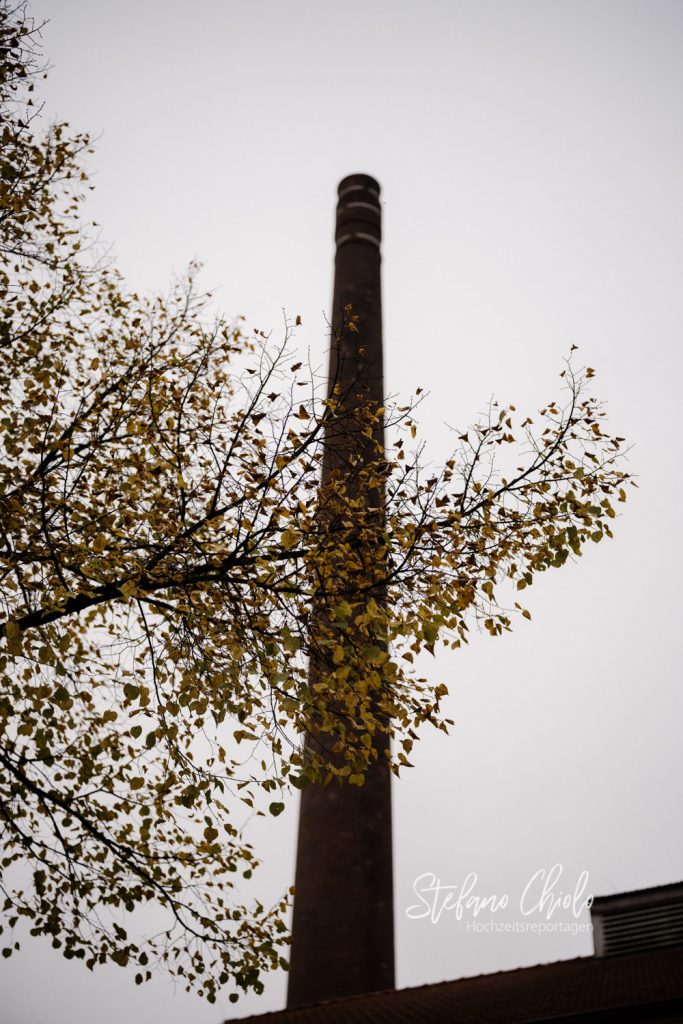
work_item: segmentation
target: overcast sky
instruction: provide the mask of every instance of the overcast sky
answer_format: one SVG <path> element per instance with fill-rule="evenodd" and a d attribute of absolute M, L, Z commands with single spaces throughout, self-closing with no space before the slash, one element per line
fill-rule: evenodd
<path fill-rule="evenodd" d="M 600 895 L 683 878 L 680 628 L 682 453 L 680 416 L 683 253 L 683 3 L 664 0 L 403 0 L 332 3 L 327 0 L 116 0 L 36 0 L 35 15 L 50 18 L 43 42 L 54 67 L 45 90 L 48 113 L 101 136 L 91 165 L 97 187 L 89 206 L 132 288 L 159 289 L 194 256 L 201 259 L 222 308 L 279 337 L 283 311 L 304 318 L 297 340 L 315 365 L 324 365 L 331 284 L 336 183 L 346 174 L 362 170 L 379 178 L 383 190 L 385 343 L 388 391 L 406 395 L 419 384 L 431 393 L 419 418 L 434 461 L 446 456 L 453 440 L 446 424 L 465 428 L 494 396 L 531 414 L 559 392 L 559 373 L 571 343 L 596 371 L 595 388 L 608 402 L 610 428 L 634 442 L 630 465 L 641 485 L 615 525 L 616 539 L 591 549 L 577 564 L 542 576 L 526 594 L 534 618 L 499 640 L 476 634 L 468 650 L 426 659 L 424 667 L 450 685 L 448 712 L 457 722 L 449 738 L 427 734 L 415 750 L 415 766 L 395 788 L 395 849 L 398 986 L 406 986 L 591 953 L 590 934 L 481 934 L 446 912 L 438 922 L 406 917 L 415 877 L 430 872 L 453 886 L 475 871 L 481 895 L 509 893 L 513 905 L 536 870 L 562 864 L 564 892 L 587 870 L 590 891 Z M 0 968 L 3 1015 L 8 1024 L 163 1024 L 211 1024 L 229 1015 L 227 1002 L 217 1008 L 175 991 L 165 977 L 139 989 L 125 971 L 112 967 L 92 976 L 36 939 Z M 296 802 L 280 819 L 248 826 L 262 857 L 261 892 L 274 898 L 293 881 Z M 284 1005 L 282 976 L 269 983 L 265 997 L 240 1001 L 240 1015 Z"/>

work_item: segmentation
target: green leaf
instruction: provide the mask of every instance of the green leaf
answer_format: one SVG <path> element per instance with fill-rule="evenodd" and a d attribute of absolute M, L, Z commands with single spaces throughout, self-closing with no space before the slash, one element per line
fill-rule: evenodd
<path fill-rule="evenodd" d="M 434 622 L 427 622 L 423 624 L 423 630 L 422 630 L 424 639 L 429 643 L 433 643 L 438 639 L 439 631 L 439 625 Z"/>
<path fill-rule="evenodd" d="M 342 601 L 335 607 L 333 613 L 336 620 L 346 620 L 352 615 L 352 609 L 350 605 L 347 601 Z"/>
<path fill-rule="evenodd" d="M 377 664 L 386 658 L 386 652 L 376 645 L 370 645 L 365 647 L 364 646 L 362 653 L 366 660 L 371 664 Z"/>

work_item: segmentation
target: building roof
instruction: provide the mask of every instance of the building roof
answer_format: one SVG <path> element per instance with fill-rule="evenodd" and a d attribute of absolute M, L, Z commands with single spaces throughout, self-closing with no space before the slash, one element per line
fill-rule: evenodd
<path fill-rule="evenodd" d="M 596 956 L 610 956 L 630 954 L 660 948 L 683 945 L 683 882 L 595 898 L 591 910 L 594 944 Z"/>
<path fill-rule="evenodd" d="M 401 990 L 392 990 L 325 1002 L 243 1018 L 251 1024 L 417 1024 L 538 1024 L 559 1019 L 564 1024 L 577 1024 L 581 1021 L 609 1024 L 655 1020 L 663 1022 L 683 1021 L 683 946 L 609 959 L 587 957 Z"/>
<path fill-rule="evenodd" d="M 591 917 L 598 911 L 609 910 L 613 907 L 620 906 L 625 903 L 630 904 L 636 899 L 640 902 L 659 902 L 670 901 L 683 896 L 683 881 L 676 882 L 643 888 L 622 891 L 618 893 L 603 895 L 595 895 L 591 907 Z"/>

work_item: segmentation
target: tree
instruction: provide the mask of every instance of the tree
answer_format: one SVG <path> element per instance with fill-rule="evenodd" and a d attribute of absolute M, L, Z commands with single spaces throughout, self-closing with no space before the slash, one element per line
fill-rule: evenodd
<path fill-rule="evenodd" d="M 412 403 L 375 408 L 340 380 L 321 398 L 317 377 L 292 354 L 295 325 L 288 320 L 281 343 L 210 314 L 210 296 L 197 291 L 195 267 L 164 296 L 139 297 L 100 259 L 81 212 L 89 138 L 56 123 L 42 132 L 31 102 L 40 67 L 34 29 L 24 7 L 4 3 L 0 7 L 3 127 L 0 196 L 0 396 L 0 808 L 4 913 L 10 930 L 23 917 L 34 935 L 49 935 L 68 958 L 139 965 L 139 982 L 160 962 L 212 1001 L 222 984 L 260 991 L 262 971 L 284 965 L 286 900 L 271 909 L 234 903 L 235 879 L 250 876 L 257 860 L 235 824 L 239 803 L 278 815 L 291 788 L 319 779 L 360 786 L 370 762 L 386 755 L 396 772 L 406 765 L 417 731 L 425 721 L 447 730 L 440 704 L 447 687 L 412 672 L 419 651 L 466 643 L 472 623 L 496 636 L 511 628 L 514 613 L 530 615 L 514 597 L 542 573 L 611 533 L 615 499 L 625 500 L 621 439 L 608 436 L 600 403 L 585 392 L 593 371 L 562 371 L 564 397 L 514 428 L 515 408 L 491 405 L 487 417 L 459 437 L 452 459 L 429 475 L 422 467 Z M 159 904 L 169 921 L 154 939 L 130 938 L 119 920 L 147 903 Z M 396 441 L 385 458 L 373 430 L 381 415 Z M 323 449 L 337 451 L 336 469 L 319 484 Z M 358 319 L 349 308 L 341 332 L 363 335 Z M 325 669 L 311 683 L 305 669 L 311 652 Z M 352 455 L 350 432 L 366 447 L 362 459 Z M 386 500 L 386 517 L 378 517 L 373 492 Z"/>

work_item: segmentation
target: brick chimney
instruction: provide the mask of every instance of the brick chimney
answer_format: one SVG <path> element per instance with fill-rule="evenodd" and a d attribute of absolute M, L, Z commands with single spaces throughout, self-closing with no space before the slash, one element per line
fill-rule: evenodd
<path fill-rule="evenodd" d="M 288 1007 L 394 988 L 393 882 L 390 772 L 382 756 L 368 772 L 362 788 L 345 784 L 307 785 L 301 795 Z M 335 237 L 336 251 L 329 380 L 338 380 L 351 403 L 358 390 L 380 407 L 383 402 L 382 318 L 380 269 L 381 215 L 379 183 L 366 174 L 353 174 L 339 182 Z M 326 449 L 323 466 L 323 480 L 356 443 L 351 433 L 347 444 Z M 344 328 L 344 309 L 350 304 L 357 319 L 357 333 Z M 312 659 L 309 671 L 312 677 L 322 670 Z M 379 424 L 375 438 L 383 444 L 383 427 Z"/>

